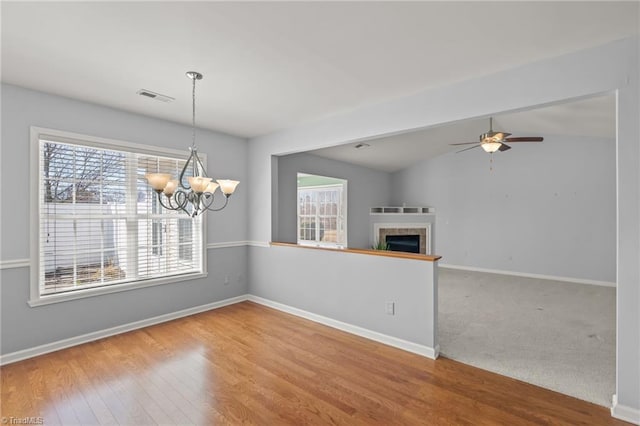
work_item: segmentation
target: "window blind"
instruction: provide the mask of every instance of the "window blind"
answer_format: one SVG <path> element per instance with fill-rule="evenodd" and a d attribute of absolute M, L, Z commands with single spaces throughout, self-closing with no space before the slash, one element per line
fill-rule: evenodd
<path fill-rule="evenodd" d="M 47 295 L 103 286 L 136 282 L 162 277 L 203 272 L 203 230 L 202 217 L 191 218 L 184 212 L 169 211 L 160 207 L 155 194 L 146 182 L 145 174 L 152 172 L 170 173 L 177 177 L 186 159 L 151 154 L 148 150 L 140 152 L 110 149 L 84 144 L 80 141 L 59 140 L 49 137 L 40 137 L 39 142 L 39 295 Z"/>

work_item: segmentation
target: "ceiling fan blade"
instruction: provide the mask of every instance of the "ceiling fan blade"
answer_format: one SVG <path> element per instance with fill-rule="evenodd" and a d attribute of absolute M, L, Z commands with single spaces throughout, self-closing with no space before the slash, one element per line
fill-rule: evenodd
<path fill-rule="evenodd" d="M 465 143 L 453 143 L 448 145 L 452 145 L 450 146 L 464 145 L 477 144 L 480 142 L 469 142 Z"/>
<path fill-rule="evenodd" d="M 477 143 L 475 146 L 469 147 L 456 152 L 456 154 L 459 153 L 475 148 L 479 147 L 482 144 Z"/>
<path fill-rule="evenodd" d="M 516 142 L 541 142 L 543 141 L 543 137 L 509 137 L 511 138 L 507 138 L 504 140 L 511 143 Z"/>
<path fill-rule="evenodd" d="M 510 149 L 512 148 L 504 143 L 503 142 L 498 150 L 501 151 L 505 151 Z"/>

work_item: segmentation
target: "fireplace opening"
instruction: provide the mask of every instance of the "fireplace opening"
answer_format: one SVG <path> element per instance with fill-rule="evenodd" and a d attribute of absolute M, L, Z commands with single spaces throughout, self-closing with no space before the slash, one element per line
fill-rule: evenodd
<path fill-rule="evenodd" d="M 386 235 L 386 241 L 389 250 L 393 251 L 397 251 L 413 253 L 420 253 L 420 235 Z"/>

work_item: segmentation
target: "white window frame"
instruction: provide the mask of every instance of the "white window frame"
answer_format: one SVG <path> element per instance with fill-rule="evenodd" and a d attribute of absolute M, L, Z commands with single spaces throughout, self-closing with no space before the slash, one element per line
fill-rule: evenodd
<path fill-rule="evenodd" d="M 301 188 L 296 187 L 296 203 L 297 207 L 296 220 L 296 240 L 299 245 L 316 247 L 339 248 L 344 248 L 348 247 L 348 231 L 347 227 L 348 221 L 347 203 L 348 197 L 347 191 L 348 181 L 345 179 L 335 178 L 343 181 L 342 184 L 317 185 L 313 186 L 305 187 L 301 189 L 320 190 L 335 187 L 342 186 L 342 198 L 341 202 L 344 210 L 344 218 L 343 222 L 344 226 L 344 235 L 345 237 L 344 242 L 339 243 L 318 241 L 300 240 L 300 206 L 298 192 Z"/>
<path fill-rule="evenodd" d="M 202 226 L 202 271 L 186 274 L 155 278 L 151 279 L 77 290 L 70 292 L 45 295 L 40 295 L 40 186 L 41 180 L 39 163 L 40 153 L 40 140 L 48 137 L 54 140 L 103 149 L 110 149 L 159 156 L 169 156 L 186 160 L 189 154 L 184 151 L 86 135 L 53 129 L 31 126 L 30 131 L 30 256 L 31 263 L 30 272 L 30 298 L 27 303 L 32 307 L 108 294 L 154 286 L 193 280 L 207 277 L 207 220 L 203 217 Z M 200 159 L 207 165 L 206 155 L 199 152 Z"/>

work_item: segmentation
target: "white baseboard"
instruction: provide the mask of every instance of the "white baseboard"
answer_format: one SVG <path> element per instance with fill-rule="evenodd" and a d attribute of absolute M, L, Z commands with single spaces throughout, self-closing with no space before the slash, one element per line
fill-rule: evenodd
<path fill-rule="evenodd" d="M 134 330 L 238 303 L 248 300 L 272 308 L 375 341 L 429 358 L 436 359 L 439 355 L 439 344 L 434 348 L 414 343 L 326 317 L 257 296 L 246 294 L 243 295 L 163 315 L 70 338 L 11 353 L 0 355 L 0 366 L 5 365 L 59 350 Z M 613 394 L 611 412 L 612 417 L 635 424 L 640 426 L 640 410 L 619 404 L 616 395 Z M 456 267 L 447 265 L 446 267 L 457 269 Z"/>
<path fill-rule="evenodd" d="M 619 404 L 617 399 L 617 395 L 613 395 L 612 402 L 611 413 L 612 417 L 629 422 L 633 424 L 640 425 L 640 409 L 637 409 Z"/>
<path fill-rule="evenodd" d="M 62 340 L 7 354 L 0 356 L 0 365 L 4 365 L 52 352 L 107 337 L 165 322 L 195 314 L 215 309 L 248 300 L 248 294 L 235 297 L 162 315 L 118 326 Z"/>
<path fill-rule="evenodd" d="M 473 267 L 447 264 L 439 263 L 438 266 L 445 269 L 454 269 L 467 271 L 480 272 L 504 275 L 509 275 L 521 277 L 547 280 L 560 281 L 591 285 L 596 285 L 610 287 L 615 287 L 617 286 L 615 282 L 602 281 L 576 278 L 546 275 L 540 274 L 525 273 L 512 271 L 497 270 L 485 268 Z"/>
<path fill-rule="evenodd" d="M 253 295 L 249 295 L 248 300 L 272 308 L 319 323 L 362 337 L 397 348 L 433 359 L 437 359 L 439 352 L 439 345 L 433 348 L 390 336 L 370 330 L 313 313 L 274 301 Z"/>
<path fill-rule="evenodd" d="M 301 317 L 356 335 L 433 359 L 437 358 L 439 354 L 439 346 L 432 348 L 349 324 L 276 302 L 256 296 L 247 294 L 243 295 L 150 318 L 58 341 L 6 354 L 0 356 L 0 365 L 5 365 L 96 340 L 157 324 L 234 304 L 248 300 L 288 313 Z"/>

